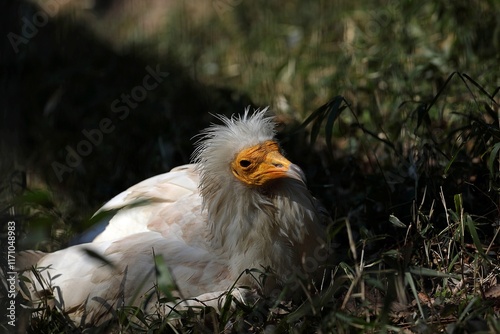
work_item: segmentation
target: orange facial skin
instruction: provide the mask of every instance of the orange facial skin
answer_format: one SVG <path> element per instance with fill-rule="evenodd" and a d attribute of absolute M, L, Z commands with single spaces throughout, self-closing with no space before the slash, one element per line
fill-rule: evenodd
<path fill-rule="evenodd" d="M 292 163 L 288 160 L 280 153 L 278 144 L 274 141 L 269 140 L 257 145 L 245 149 L 240 152 L 231 163 L 231 169 L 234 176 L 243 183 L 249 186 L 261 186 L 272 180 L 286 177 L 290 177 L 289 171 Z"/>

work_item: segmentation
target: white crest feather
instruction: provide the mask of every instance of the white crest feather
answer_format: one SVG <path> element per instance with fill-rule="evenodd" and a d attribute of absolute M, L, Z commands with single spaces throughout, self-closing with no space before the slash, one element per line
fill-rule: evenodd
<path fill-rule="evenodd" d="M 200 191 L 205 201 L 210 196 L 212 191 L 219 188 L 223 184 L 228 182 L 228 175 L 231 175 L 230 169 L 230 164 L 238 152 L 246 148 L 268 140 L 272 140 L 276 133 L 273 117 L 268 116 L 268 107 L 261 110 L 256 108 L 250 115 L 250 108 L 246 108 L 243 115 L 233 116 L 229 118 L 223 115 L 215 115 L 223 124 L 213 124 L 209 127 L 200 133 L 199 138 L 195 144 L 196 147 L 193 153 L 192 158 L 193 162 L 197 164 L 200 175 Z"/>
<path fill-rule="evenodd" d="M 192 157 L 193 162 L 203 165 L 212 162 L 214 156 L 227 158 L 226 162 L 231 160 L 240 151 L 246 147 L 252 146 L 264 141 L 273 139 L 276 132 L 273 117 L 267 116 L 269 107 L 262 109 L 257 109 L 250 115 L 250 108 L 246 108 L 243 115 L 233 116 L 229 118 L 223 115 L 215 115 L 223 124 L 213 124 L 209 127 L 201 132 L 199 138 L 195 144 L 196 148 Z"/>

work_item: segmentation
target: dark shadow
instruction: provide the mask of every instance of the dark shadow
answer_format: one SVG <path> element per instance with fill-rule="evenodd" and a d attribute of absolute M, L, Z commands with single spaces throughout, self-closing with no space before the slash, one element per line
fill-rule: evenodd
<path fill-rule="evenodd" d="M 3 180 L 1 202 L 7 202 L 21 191 L 13 192 L 8 184 L 13 172 L 24 173 L 23 187 L 50 189 L 55 197 L 55 202 L 61 205 L 63 220 L 76 225 L 74 230 L 80 231 L 88 227 L 83 222 L 107 200 L 137 182 L 153 175 L 165 172 L 173 167 L 189 162 L 193 142 L 192 137 L 214 120 L 209 113 L 229 114 L 241 111 L 251 103 L 247 97 L 227 89 L 208 87 L 192 79 L 174 58 L 153 59 L 140 51 L 149 45 L 139 45 L 125 53 L 119 54 L 91 33 L 88 28 L 70 17 L 51 17 L 44 25 L 28 27 L 42 10 L 29 2 L 8 0 L 2 1 L 0 13 L 3 34 L 2 44 L 0 144 L 2 159 L 0 174 Z"/>

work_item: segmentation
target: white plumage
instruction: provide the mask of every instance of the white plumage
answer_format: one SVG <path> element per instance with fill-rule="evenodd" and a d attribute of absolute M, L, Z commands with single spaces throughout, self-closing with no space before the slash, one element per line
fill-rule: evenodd
<path fill-rule="evenodd" d="M 32 300 L 43 294 L 53 294 L 55 306 L 67 312 L 75 321 L 95 324 L 109 318 L 116 308 L 126 305 L 141 305 L 155 285 L 155 270 L 153 254 L 162 255 L 177 285 L 176 295 L 183 298 L 197 297 L 202 301 L 221 294 L 229 289 L 246 269 L 269 268 L 276 278 L 266 280 L 265 293 L 298 275 L 313 278 L 328 251 L 323 230 L 329 219 L 306 187 L 302 171 L 282 156 L 274 138 L 275 132 L 273 119 L 266 116 L 266 109 L 250 114 L 247 109 L 243 116 L 228 118 L 219 115 L 222 125 L 213 125 L 200 134 L 193 157 L 193 164 L 178 167 L 169 172 L 138 183 L 105 204 L 101 210 L 121 209 L 111 218 L 105 230 L 90 243 L 73 246 L 41 257 L 36 264 L 41 276 L 52 289 L 43 285 L 30 273 Z M 242 274 L 236 285 L 258 288 L 257 282 L 249 275 Z M 88 250 L 105 258 L 110 265 L 88 254 Z M 155 308 L 153 298 L 147 308 Z M 19 255 L 19 262 L 23 263 L 23 254 Z"/>

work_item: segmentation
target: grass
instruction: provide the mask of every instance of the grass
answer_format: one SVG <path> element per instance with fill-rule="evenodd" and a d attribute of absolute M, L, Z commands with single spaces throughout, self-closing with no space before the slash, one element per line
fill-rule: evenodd
<path fill-rule="evenodd" d="M 324 204 L 336 221 L 330 230 L 336 241 L 336 261 L 329 266 L 335 279 L 301 301 L 275 301 L 264 295 L 251 304 L 217 314 L 211 309 L 181 313 L 176 321 L 141 313 L 138 308 L 125 308 L 118 319 L 101 331 L 194 333 L 201 332 L 234 332 L 437 333 L 500 333 L 498 280 L 500 269 L 498 252 L 500 168 L 499 70 L 499 5 L 494 1 L 393 2 L 389 1 L 342 3 L 292 1 L 282 5 L 259 1 L 220 1 L 198 7 L 183 1 L 170 8 L 165 18 L 156 20 L 155 33 L 147 36 L 136 32 L 131 17 L 105 15 L 94 21 L 77 11 L 78 24 L 64 17 L 41 31 L 13 63 L 34 69 L 28 73 L 20 71 L 19 91 L 33 98 L 18 103 L 27 120 L 19 162 L 2 165 L 2 218 L 18 222 L 17 234 L 20 247 L 52 251 L 62 248 L 74 234 L 85 229 L 92 213 L 106 200 L 137 181 L 187 161 L 192 145 L 189 138 L 211 120 L 205 111 L 230 113 L 251 103 L 256 106 L 270 105 L 281 121 L 280 138 L 289 158 L 305 169 L 311 190 Z M 77 144 L 83 129 L 95 126 L 104 115 L 110 115 L 109 103 L 141 81 L 145 66 L 158 63 L 167 68 L 172 79 L 148 96 L 78 167 L 61 182 L 54 179 L 50 163 L 64 158 L 64 146 Z M 28 333 L 82 332 L 56 312 L 46 310 L 40 320 L 25 323 Z M 49 70 L 43 71 L 35 52 L 55 36 L 68 44 L 63 52 L 55 41 L 48 50 Z M 96 50 L 89 58 L 70 51 L 76 35 L 79 43 Z M 40 116 L 53 97 L 56 107 L 44 117 Z M 66 92 L 58 99 L 54 95 L 61 86 Z M 45 143 L 41 149 L 35 150 L 36 141 Z M 143 139 L 127 140 L 131 133 Z M 112 38 L 120 30 L 122 39 Z"/>

